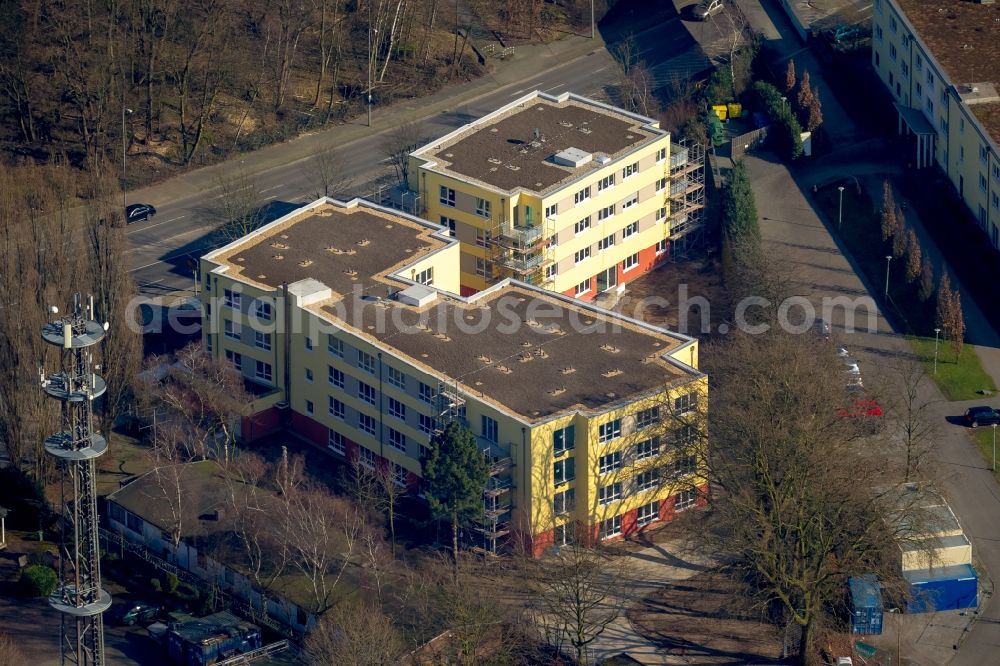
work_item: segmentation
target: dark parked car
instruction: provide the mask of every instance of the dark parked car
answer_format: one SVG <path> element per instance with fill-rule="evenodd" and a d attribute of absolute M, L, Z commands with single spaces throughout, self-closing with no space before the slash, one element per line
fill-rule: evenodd
<path fill-rule="evenodd" d="M 967 426 L 974 428 L 980 425 L 987 425 L 1000 424 L 1000 412 L 991 407 L 985 406 L 977 406 L 967 409 L 964 415 L 964 419 Z"/>
<path fill-rule="evenodd" d="M 130 626 L 139 623 L 155 620 L 158 616 L 161 610 L 159 606 L 140 602 L 121 607 L 117 615 L 117 617 L 121 624 Z"/>
<path fill-rule="evenodd" d="M 125 210 L 126 222 L 128 224 L 135 222 L 148 220 L 156 214 L 156 210 L 154 206 L 147 204 L 133 204 L 127 206 Z"/>

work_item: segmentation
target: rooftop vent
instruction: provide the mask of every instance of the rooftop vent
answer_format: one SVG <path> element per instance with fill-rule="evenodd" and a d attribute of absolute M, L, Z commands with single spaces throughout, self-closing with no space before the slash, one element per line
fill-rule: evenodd
<path fill-rule="evenodd" d="M 577 370 L 573 367 L 569 366 L 562 368 L 561 373 L 565 375 L 574 373 Z"/>
<path fill-rule="evenodd" d="M 611 160 L 610 156 L 603 155 L 599 155 L 594 158 L 597 163 L 602 166 L 608 164 Z"/>
<path fill-rule="evenodd" d="M 363 238 L 358 241 L 357 240 L 357 245 L 362 247 L 367 246 L 370 242 L 367 238 Z"/>
<path fill-rule="evenodd" d="M 621 368 L 613 368 L 602 373 L 602 376 L 606 378 L 610 378 L 618 376 L 624 373 Z"/>
<path fill-rule="evenodd" d="M 478 360 L 484 363 L 489 364 L 492 362 L 489 356 L 483 355 L 481 354 L 476 357 L 477 359 Z"/>
<path fill-rule="evenodd" d="M 592 130 L 586 127 L 580 127 L 579 126 L 578 131 L 585 135 L 588 135 L 592 133 Z"/>
<path fill-rule="evenodd" d="M 508 367 L 504 365 L 497 365 L 496 367 L 501 373 L 506 374 L 512 374 L 513 371 Z"/>
<path fill-rule="evenodd" d="M 561 395 L 561 394 L 566 392 L 566 388 L 563 386 L 553 389 L 548 392 L 550 396 L 556 396 Z"/>
<path fill-rule="evenodd" d="M 310 259 L 307 259 L 303 260 L 298 263 L 299 267 L 305 268 L 311 266 L 314 262 Z"/>
<path fill-rule="evenodd" d="M 287 244 L 279 242 L 272 242 L 271 247 L 278 249 L 285 250 L 289 248 Z"/>
<path fill-rule="evenodd" d="M 617 353 L 620 351 L 619 348 L 609 344 L 603 344 L 601 347 L 602 350 L 612 353 Z"/>
<path fill-rule="evenodd" d="M 593 158 L 592 154 L 577 148 L 571 147 L 555 154 L 553 158 L 556 164 L 576 168 L 580 167 L 590 162 Z"/>

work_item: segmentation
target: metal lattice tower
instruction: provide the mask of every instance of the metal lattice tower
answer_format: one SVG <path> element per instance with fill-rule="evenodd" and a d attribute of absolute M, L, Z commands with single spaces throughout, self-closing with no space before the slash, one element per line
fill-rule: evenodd
<path fill-rule="evenodd" d="M 107 439 L 94 431 L 92 401 L 105 392 L 106 382 L 95 373 L 89 349 L 104 338 L 107 326 L 94 321 L 93 298 L 84 306 L 78 293 L 74 298 L 72 311 L 42 328 L 42 337 L 48 343 L 61 348 L 59 372 L 46 376 L 44 369 L 39 370 L 41 385 L 46 394 L 61 403 L 60 431 L 45 439 L 46 452 L 59 460 L 62 476 L 62 534 L 59 563 L 59 586 L 49 598 L 50 605 L 61 613 L 61 663 L 83 666 L 105 666 L 102 613 L 111 605 L 111 597 L 101 586 L 98 520 L 96 496 L 95 459 L 108 449 Z"/>

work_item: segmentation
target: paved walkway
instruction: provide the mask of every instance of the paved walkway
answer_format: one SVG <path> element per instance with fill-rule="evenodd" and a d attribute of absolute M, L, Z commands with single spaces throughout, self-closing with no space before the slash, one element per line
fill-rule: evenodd
<path fill-rule="evenodd" d="M 817 300 L 825 296 L 850 296 L 878 293 L 878 285 L 867 285 L 819 217 L 810 194 L 813 185 L 855 175 L 877 197 L 883 177 L 898 178 L 901 174 L 897 163 L 872 158 L 887 153 L 892 148 L 870 141 L 858 146 L 859 132 L 830 93 L 823 96 L 825 127 L 838 151 L 814 164 L 806 163 L 792 171 L 766 157 L 748 157 L 747 163 L 756 196 L 764 241 L 776 256 L 782 257 L 796 285 L 793 291 Z M 921 399 L 929 402 L 929 416 L 937 425 L 934 458 L 927 471 L 943 491 L 973 543 L 974 556 L 982 569 L 1000 577 L 1000 487 L 965 429 L 947 422 L 947 417 L 961 414 L 970 403 L 1000 404 L 998 397 L 955 403 L 947 402 L 932 382 L 923 383 Z M 903 663 L 974 665 L 998 663 L 997 648 L 1000 644 L 1000 603 L 992 603 L 992 583 L 985 577 L 979 618 L 955 612 L 901 616 L 898 623 L 889 618 L 880 645 L 895 653 L 896 626 L 903 630 L 900 641 Z M 830 91 L 811 52 L 803 50 L 776 0 L 762 0 L 760 10 L 747 9 L 752 24 L 776 45 L 783 61 L 793 56 L 800 71 L 808 67 L 814 84 L 822 91 Z M 894 359 L 912 356 L 910 345 L 880 316 L 876 332 L 842 333 L 841 339 L 860 357 L 867 376 L 877 381 Z M 1000 337 L 968 296 L 963 301 L 968 340 L 973 342 L 985 368 L 1000 385 Z M 921 239 L 921 247 L 939 275 L 945 261 L 911 206 L 907 218 Z M 752 0 L 736 0 L 753 6 Z M 834 328 L 844 322 L 834 319 Z"/>

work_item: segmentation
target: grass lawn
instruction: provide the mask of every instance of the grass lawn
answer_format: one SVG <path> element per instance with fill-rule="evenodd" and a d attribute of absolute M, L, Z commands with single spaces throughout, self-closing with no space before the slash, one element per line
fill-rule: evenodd
<path fill-rule="evenodd" d="M 108 452 L 98 460 L 97 489 L 99 496 L 104 496 L 119 489 L 122 481 L 136 474 L 147 472 L 151 467 L 150 461 L 147 454 L 148 448 L 132 438 L 116 433 L 111 433 Z"/>
<path fill-rule="evenodd" d="M 993 428 L 989 426 L 984 426 L 974 429 L 970 429 L 971 434 L 971 438 L 982 455 L 984 463 L 984 467 L 988 468 L 992 466 L 993 446 Z M 994 476 L 1000 481 L 1000 460 L 998 460 L 998 471 L 994 472 Z M 1000 447 L 1000 432 L 997 432 L 997 438 L 998 447 Z M 1000 456 L 1000 448 L 998 448 L 998 456 Z"/>
<path fill-rule="evenodd" d="M 971 345 L 964 344 L 959 362 L 955 362 L 951 345 L 944 341 L 939 342 L 937 374 L 934 374 L 934 338 L 909 337 L 909 339 L 916 353 L 924 364 L 927 374 L 934 379 L 947 400 L 970 400 L 980 396 L 978 391 L 982 389 L 995 392 L 996 388 L 990 375 L 983 369 L 978 356 Z"/>

